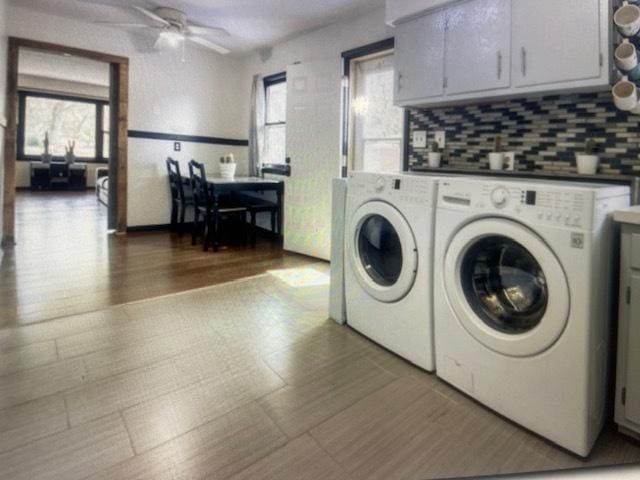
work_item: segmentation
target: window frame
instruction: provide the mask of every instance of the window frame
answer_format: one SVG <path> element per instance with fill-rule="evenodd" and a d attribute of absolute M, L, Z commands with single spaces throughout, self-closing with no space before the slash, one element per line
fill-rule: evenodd
<path fill-rule="evenodd" d="M 265 136 L 266 138 L 266 128 L 272 126 L 284 126 L 286 129 L 286 118 L 284 122 L 267 122 L 268 106 L 268 89 L 276 85 L 284 83 L 287 81 L 286 72 L 280 72 L 273 75 L 263 77 L 264 98 L 265 100 L 264 116 Z M 262 172 L 272 174 L 290 176 L 290 169 L 289 160 L 286 156 L 282 163 L 262 163 Z"/>
<path fill-rule="evenodd" d="M 96 153 L 96 157 L 76 157 L 76 160 L 85 163 L 98 163 L 103 164 L 108 163 L 110 159 L 104 157 L 104 141 L 105 137 L 104 112 L 104 107 L 109 107 L 111 103 L 107 100 L 94 99 L 85 97 L 61 94 L 41 92 L 23 89 L 18 91 L 18 114 L 17 137 L 17 161 L 41 161 L 41 155 L 29 155 L 25 154 L 26 103 L 29 98 L 40 98 L 96 105 L 96 111 L 95 133 Z M 52 156 L 53 160 L 58 161 L 64 161 L 64 156 Z"/>
<path fill-rule="evenodd" d="M 383 54 L 386 52 L 395 50 L 395 38 L 391 37 L 383 40 L 346 51 L 342 53 L 343 65 L 343 73 L 342 130 L 341 138 L 343 163 L 341 175 L 346 178 L 349 171 L 353 169 L 351 151 L 354 134 L 353 129 L 353 123 L 350 101 L 353 88 L 352 67 L 352 62 Z M 403 118 L 402 155 L 401 162 L 403 171 L 409 171 L 409 155 L 408 146 L 409 128 L 410 124 L 409 119 L 409 109 L 405 108 L 404 119 Z"/>

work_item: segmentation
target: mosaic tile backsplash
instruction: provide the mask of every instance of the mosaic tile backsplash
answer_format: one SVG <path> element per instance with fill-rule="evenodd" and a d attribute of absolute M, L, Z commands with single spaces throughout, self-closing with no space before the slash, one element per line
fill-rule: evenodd
<path fill-rule="evenodd" d="M 534 171 L 575 172 L 575 153 L 584 151 L 585 140 L 593 137 L 597 142 L 601 165 L 598 173 L 640 175 L 640 116 L 618 111 L 614 106 L 609 92 L 555 96 L 533 99 L 517 99 L 504 102 L 480 105 L 409 110 L 409 141 L 408 158 L 410 167 L 426 166 L 428 149 L 412 148 L 412 134 L 413 130 L 427 130 L 429 143 L 433 141 L 434 132 L 440 130 L 447 131 L 447 150 L 443 158 L 443 167 L 488 169 L 488 153 L 492 151 L 496 133 L 502 136 L 503 151 L 516 151 L 517 170 Z"/>

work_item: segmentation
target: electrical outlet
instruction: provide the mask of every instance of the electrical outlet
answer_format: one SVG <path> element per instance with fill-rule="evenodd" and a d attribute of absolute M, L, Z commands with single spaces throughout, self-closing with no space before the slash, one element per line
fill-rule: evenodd
<path fill-rule="evenodd" d="M 413 134 L 413 147 L 416 148 L 426 148 L 427 144 L 427 132 L 423 130 L 419 131 L 414 131 Z"/>
<path fill-rule="evenodd" d="M 176 152 L 180 152 L 181 150 L 181 143 L 179 142 L 174 142 L 174 151 Z"/>
<path fill-rule="evenodd" d="M 434 134 L 434 140 L 438 145 L 440 149 L 444 149 L 446 146 L 446 131 L 436 131 Z"/>
<path fill-rule="evenodd" d="M 514 152 L 505 152 L 504 155 L 505 169 L 509 171 L 513 171 L 515 170 L 516 162 L 515 155 L 517 154 Z"/>

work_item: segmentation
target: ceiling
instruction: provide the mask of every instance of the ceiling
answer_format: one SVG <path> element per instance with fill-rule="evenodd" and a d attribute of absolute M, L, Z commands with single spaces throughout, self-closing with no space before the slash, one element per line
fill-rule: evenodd
<path fill-rule="evenodd" d="M 21 48 L 19 62 L 19 74 L 87 84 L 98 86 L 109 87 L 110 75 L 109 64 L 78 57 L 23 48 Z"/>
<path fill-rule="evenodd" d="M 190 19 L 201 25 L 224 28 L 232 34 L 228 37 L 211 39 L 232 50 L 233 54 L 243 54 L 273 45 L 306 32 L 343 20 L 366 14 L 384 6 L 384 0 L 152 0 L 11 0 L 14 5 L 51 14 L 92 22 L 97 21 L 107 21 L 124 22 L 145 20 L 130 5 L 137 5 L 152 9 L 159 6 L 172 7 L 186 12 Z"/>

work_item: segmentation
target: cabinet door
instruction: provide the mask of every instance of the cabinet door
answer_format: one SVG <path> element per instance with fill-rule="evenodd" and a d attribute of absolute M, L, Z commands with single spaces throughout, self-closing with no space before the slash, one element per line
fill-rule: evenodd
<path fill-rule="evenodd" d="M 395 81 L 394 96 L 396 104 L 432 97 L 442 96 L 444 92 L 444 49 L 445 25 L 443 13 L 438 12 L 401 24 L 396 28 L 395 43 Z"/>
<path fill-rule="evenodd" d="M 599 77 L 601 72 L 600 59 L 600 0 L 513 0 L 512 8 L 513 20 L 513 52 L 512 59 L 514 84 L 520 87 L 583 80 Z"/>
<path fill-rule="evenodd" d="M 446 94 L 461 94 L 510 87 L 511 31 L 511 0 L 473 0 L 448 10 L 446 34 Z"/>
<path fill-rule="evenodd" d="M 627 358 L 626 387 L 626 394 L 625 415 L 630 421 L 640 425 L 640 273 L 633 273 L 631 276 L 631 300 L 628 315 L 629 326 L 628 333 Z"/>

